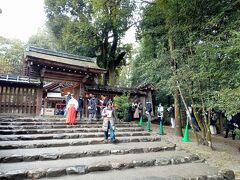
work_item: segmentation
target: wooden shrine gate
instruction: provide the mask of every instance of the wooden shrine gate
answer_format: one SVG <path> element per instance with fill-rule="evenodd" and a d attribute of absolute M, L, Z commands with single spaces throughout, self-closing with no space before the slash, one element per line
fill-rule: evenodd
<path fill-rule="evenodd" d="M 0 75 L 0 113 L 5 113 L 18 114 L 16 113 L 25 114 L 30 114 L 32 115 L 36 113 L 36 108 L 39 103 L 37 99 L 38 94 L 41 93 L 42 89 L 40 87 L 40 81 L 39 81 L 35 79 L 30 79 L 27 77 L 14 76 L 4 75 Z"/>

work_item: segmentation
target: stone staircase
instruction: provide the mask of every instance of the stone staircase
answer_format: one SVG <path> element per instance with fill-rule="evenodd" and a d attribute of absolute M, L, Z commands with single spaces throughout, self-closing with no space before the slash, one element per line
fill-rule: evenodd
<path fill-rule="evenodd" d="M 128 123 L 118 122 L 116 131 L 117 143 L 111 144 L 107 144 L 103 142 L 102 122 L 96 122 L 89 124 L 85 121 L 81 121 L 75 126 L 69 126 L 64 123 L 65 119 L 53 117 L 49 118 L 29 118 L 0 117 L 0 179 L 44 179 L 48 178 L 55 179 L 115 179 L 119 180 L 127 178 L 130 179 L 152 179 L 156 178 L 171 179 L 224 179 L 224 173 L 219 174 L 217 169 L 210 167 L 198 156 L 181 150 L 177 150 L 175 145 L 170 142 L 162 141 L 159 135 L 145 131 L 145 129 L 133 123 Z"/>

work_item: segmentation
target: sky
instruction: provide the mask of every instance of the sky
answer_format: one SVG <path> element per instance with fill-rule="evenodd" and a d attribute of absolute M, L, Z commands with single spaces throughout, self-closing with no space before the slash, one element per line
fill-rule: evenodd
<path fill-rule="evenodd" d="M 2 12 L 0 15 L 0 36 L 11 39 L 15 38 L 19 39 L 23 42 L 27 42 L 29 37 L 37 33 L 39 28 L 43 28 L 45 24 L 46 20 L 46 16 L 44 10 L 44 0 L 0 0 L 0 10 L 1 8 Z M 131 28 L 127 33 L 125 38 L 123 39 L 123 43 L 134 43 L 135 41 L 135 29 Z"/>
<path fill-rule="evenodd" d="M 0 15 L 0 36 L 2 36 L 10 39 L 15 38 L 19 39 L 24 42 L 27 42 L 28 38 L 32 35 L 37 33 L 38 29 L 43 27 L 45 23 L 46 19 L 46 17 L 44 11 L 44 0 L 0 0 L 0 10 L 1 8 L 2 12 Z"/>

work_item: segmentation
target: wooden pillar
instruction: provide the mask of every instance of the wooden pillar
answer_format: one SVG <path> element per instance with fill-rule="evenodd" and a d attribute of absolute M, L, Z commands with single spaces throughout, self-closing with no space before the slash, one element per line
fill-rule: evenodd
<path fill-rule="evenodd" d="M 31 114 L 35 114 L 36 106 L 37 92 L 35 87 L 33 90 L 33 100 L 32 98 L 33 104 L 33 108 L 31 112 Z"/>
<path fill-rule="evenodd" d="M 141 100 L 143 108 L 142 111 L 143 111 L 142 114 L 145 115 L 146 111 L 146 98 L 148 97 L 144 96 Z"/>
<path fill-rule="evenodd" d="M 3 94 L 3 86 L 0 86 L 0 113 L 4 112 L 2 110 L 2 106 L 3 102 L 2 104 Z"/>
<path fill-rule="evenodd" d="M 82 97 L 83 101 L 84 99 L 83 108 L 83 117 L 89 118 L 88 117 L 88 98 L 87 100 L 86 96 L 85 85 L 86 79 L 85 76 L 82 80 L 82 82 L 80 82 L 80 93 Z"/>
<path fill-rule="evenodd" d="M 42 85 L 37 88 L 37 92 L 36 107 L 36 115 L 40 115 L 41 113 L 42 102 L 43 90 L 43 86 Z"/>
<path fill-rule="evenodd" d="M 6 113 L 6 107 L 7 101 L 6 103 L 7 95 L 7 86 L 4 86 L 3 89 L 3 99 L 2 97 L 3 101 L 3 113 Z"/>
<path fill-rule="evenodd" d="M 19 90 L 19 94 L 18 99 L 19 97 L 18 102 L 19 104 L 18 113 L 23 113 L 23 96 L 24 98 L 23 93 L 23 87 L 20 87 Z"/>
<path fill-rule="evenodd" d="M 24 88 L 24 105 L 23 110 L 24 108 L 24 113 L 27 114 L 27 108 L 28 94 L 28 88 Z"/>
<path fill-rule="evenodd" d="M 153 108 L 154 104 L 153 106 L 152 96 L 152 92 L 153 91 L 149 90 L 147 92 L 147 102 L 150 102 L 152 106 L 152 110 L 151 114 L 153 117 L 154 114 L 154 109 Z"/>
<path fill-rule="evenodd" d="M 84 83 L 81 81 L 79 85 L 79 95 L 83 97 L 85 94 Z"/>

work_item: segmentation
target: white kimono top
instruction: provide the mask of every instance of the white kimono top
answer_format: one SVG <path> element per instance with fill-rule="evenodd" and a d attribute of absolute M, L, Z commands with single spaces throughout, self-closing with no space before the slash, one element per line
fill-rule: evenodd
<path fill-rule="evenodd" d="M 67 109 L 71 106 L 69 105 L 74 105 L 74 106 L 77 111 L 78 107 L 78 102 L 75 98 L 71 98 L 68 102 L 66 109 Z"/>

